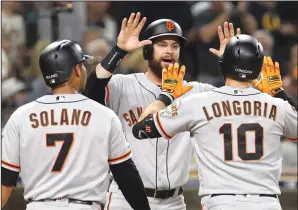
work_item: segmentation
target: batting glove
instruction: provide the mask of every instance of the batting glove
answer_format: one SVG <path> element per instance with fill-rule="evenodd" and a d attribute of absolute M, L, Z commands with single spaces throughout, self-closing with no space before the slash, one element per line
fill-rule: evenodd
<path fill-rule="evenodd" d="M 252 81 L 252 84 L 259 90 L 273 96 L 284 89 L 282 87 L 282 82 L 280 72 L 279 63 L 277 62 L 276 61 L 274 65 L 271 57 L 267 56 L 267 58 L 265 55 L 264 60 L 263 67 L 260 74 L 260 79 L 256 79 Z"/>
<path fill-rule="evenodd" d="M 162 91 L 161 95 L 164 95 L 170 98 L 171 102 L 172 102 L 177 98 L 191 90 L 194 87 L 191 85 L 186 85 L 183 83 L 183 79 L 185 74 L 185 67 L 186 66 L 182 65 L 179 71 L 179 65 L 180 64 L 176 63 L 174 65 L 172 64 L 168 65 L 168 69 L 164 68 L 163 67 L 162 74 Z"/>

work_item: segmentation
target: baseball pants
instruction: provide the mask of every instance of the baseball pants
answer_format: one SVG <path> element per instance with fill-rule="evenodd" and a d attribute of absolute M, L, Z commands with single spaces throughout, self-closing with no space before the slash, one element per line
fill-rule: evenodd
<path fill-rule="evenodd" d="M 210 196 L 212 195 L 203 196 L 201 200 L 202 208 L 204 210 L 280 210 L 282 209 L 278 198 L 270 197 L 261 197 L 258 195 L 251 195 L 247 194 L 249 195 L 223 195 L 212 197 Z"/>
<path fill-rule="evenodd" d="M 32 202 L 28 204 L 26 210 L 102 210 L 101 206 L 93 202 L 93 204 L 92 205 L 80 204 L 73 203 L 69 203 L 67 199 L 63 200 L 50 201 L 36 202 Z"/>
<path fill-rule="evenodd" d="M 113 181 L 107 194 L 106 201 L 105 210 L 133 210 L 128 203 L 124 197 L 121 191 L 115 181 Z M 181 195 L 178 196 L 178 191 L 173 197 L 166 199 L 160 199 L 149 197 L 148 198 L 151 210 L 186 210 L 186 206 L 184 201 L 184 197 L 185 196 Z"/>

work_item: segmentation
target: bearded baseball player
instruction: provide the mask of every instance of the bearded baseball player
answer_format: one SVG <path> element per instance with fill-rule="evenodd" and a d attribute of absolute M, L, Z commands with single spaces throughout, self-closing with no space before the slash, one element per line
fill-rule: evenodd
<path fill-rule="evenodd" d="M 181 133 L 173 137 L 171 141 L 167 141 L 162 136 L 148 141 L 139 141 L 132 135 L 132 126 L 137 123 L 144 108 L 157 98 L 161 91 L 161 85 L 162 69 L 179 60 L 180 48 L 185 44 L 186 40 L 182 35 L 182 31 L 179 25 L 175 21 L 167 19 L 162 19 L 152 22 L 145 30 L 145 40 L 139 42 L 139 35 L 146 21 L 145 16 L 140 22 L 140 13 L 132 13 L 128 20 L 125 18 L 122 23 L 121 31 L 118 37 L 117 44 L 91 74 L 88 79 L 85 94 L 89 97 L 111 108 L 118 116 L 122 124 L 127 139 L 130 144 L 134 154 L 133 159 L 143 180 L 151 209 L 162 210 L 182 210 L 186 209 L 183 194 L 183 190 L 182 186 L 188 181 L 190 166 L 194 148 L 190 141 L 190 132 Z M 124 75 L 112 75 L 115 69 L 125 54 L 143 46 L 144 59 L 148 61 L 148 68 L 145 73 L 140 73 Z M 131 208 L 124 198 L 118 188 L 117 183 L 113 181 L 110 187 L 106 203 L 106 209 L 111 210 L 120 210 L 118 209 L 130 210 Z M 220 26 L 219 31 L 221 43 L 221 49 L 218 53 L 223 50 L 228 39 L 234 35 L 233 25 L 226 23 L 224 27 L 224 34 Z M 194 82 L 193 81 L 192 86 L 188 86 L 183 90 L 189 94 L 209 91 L 214 87 L 210 85 Z"/>
<path fill-rule="evenodd" d="M 246 35 L 237 35 L 229 41 L 219 63 L 220 71 L 226 82 L 224 87 L 218 88 L 206 93 L 194 94 L 172 101 L 183 94 L 184 85 L 182 81 L 185 69 L 184 65 L 179 69 L 179 64 L 171 65 L 163 71 L 163 91 L 157 99 L 144 112 L 145 118 L 132 127 L 134 136 L 139 139 L 164 137 L 172 141 L 172 137 L 182 132 L 189 131 L 193 137 L 200 184 L 199 196 L 202 196 L 201 203 L 204 210 L 262 210 L 266 209 L 281 210 L 278 195 L 280 194 L 279 181 L 281 175 L 282 153 L 280 145 L 281 136 L 285 136 L 289 139 L 297 140 L 297 107 L 283 90 L 278 62 L 274 64 L 269 56 L 264 58 L 262 45 L 253 37 Z M 250 87 L 250 81 L 257 79 L 262 69 L 264 59 L 264 66 L 262 72 L 262 79 L 253 82 L 259 90 Z M 158 111 L 152 115 L 153 111 Z"/>
<path fill-rule="evenodd" d="M 78 44 L 70 40 L 54 41 L 42 51 L 39 62 L 41 71 L 47 85 L 52 88 L 52 95 L 46 95 L 17 109 L 9 119 L 4 129 L 2 139 L 2 174 L 1 178 L 2 190 L 2 207 L 4 206 L 17 182 L 20 171 L 24 187 L 24 199 L 31 202 L 26 206 L 28 210 L 44 209 L 61 210 L 83 210 L 91 209 L 96 210 L 101 209 L 101 197 L 105 197 L 106 189 L 103 184 L 109 173 L 109 169 L 128 203 L 136 210 L 150 209 L 148 201 L 141 178 L 131 158 L 132 154 L 130 146 L 125 138 L 120 121 L 113 111 L 80 94 L 86 85 L 87 74 L 84 63 L 93 60 L 91 56 L 85 55 Z"/>

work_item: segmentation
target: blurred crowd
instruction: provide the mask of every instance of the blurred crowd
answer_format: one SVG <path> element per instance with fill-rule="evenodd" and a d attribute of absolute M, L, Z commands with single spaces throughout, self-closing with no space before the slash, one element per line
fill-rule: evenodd
<path fill-rule="evenodd" d="M 225 84 L 218 71 L 218 58 L 209 52 L 209 48 L 219 48 L 219 41 L 217 35 L 217 26 L 229 21 L 233 23 L 235 28 L 240 28 L 242 33 L 253 35 L 263 44 L 266 55 L 270 56 L 280 64 L 284 87 L 289 95 L 297 102 L 297 71 L 298 15 L 297 11 L 298 2 L 270 2 L 266 1 L 260 2 L 207 2 L 195 1 L 189 2 L 185 1 L 169 2 L 158 1 L 132 2 L 119 1 L 107 2 L 61 2 L 15 2 L 2 2 L 2 50 L 1 54 L 2 62 L 2 126 L 4 126 L 12 112 L 18 107 L 43 95 L 51 93 L 45 85 L 39 69 L 39 56 L 42 50 L 54 39 L 70 39 L 79 43 L 87 54 L 94 55 L 99 63 L 103 58 L 116 43 L 122 19 L 129 16 L 131 12 L 141 12 L 142 16 L 147 16 L 147 22 L 145 27 L 154 20 L 162 18 L 172 19 L 179 23 L 183 30 L 185 36 L 189 42 L 181 51 L 181 63 L 185 64 L 187 68 L 186 81 L 194 80 L 211 84 L 218 87 Z M 123 74 L 146 71 L 147 66 L 140 49 L 127 55 L 121 63 L 116 72 Z M 285 160 L 284 167 L 297 167 L 297 144 L 286 140 L 282 147 L 291 154 L 289 160 Z M 94 69 L 95 65 L 88 67 L 88 73 Z"/>

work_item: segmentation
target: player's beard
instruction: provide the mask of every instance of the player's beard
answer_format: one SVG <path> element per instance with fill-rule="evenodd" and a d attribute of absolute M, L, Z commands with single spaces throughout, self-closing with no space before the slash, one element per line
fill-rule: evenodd
<path fill-rule="evenodd" d="M 161 63 L 162 62 L 162 58 L 158 59 L 160 60 L 154 60 L 154 59 L 149 61 L 148 64 L 150 69 L 157 77 L 161 79 L 162 77 L 162 70 L 163 68 L 167 68 L 168 66 L 163 67 Z M 175 61 L 172 63 L 176 62 L 178 61 Z"/>
<path fill-rule="evenodd" d="M 161 79 L 162 77 L 162 72 L 161 59 L 157 60 L 150 60 L 148 63 L 150 69 L 154 74 L 155 75 L 159 78 Z"/>

